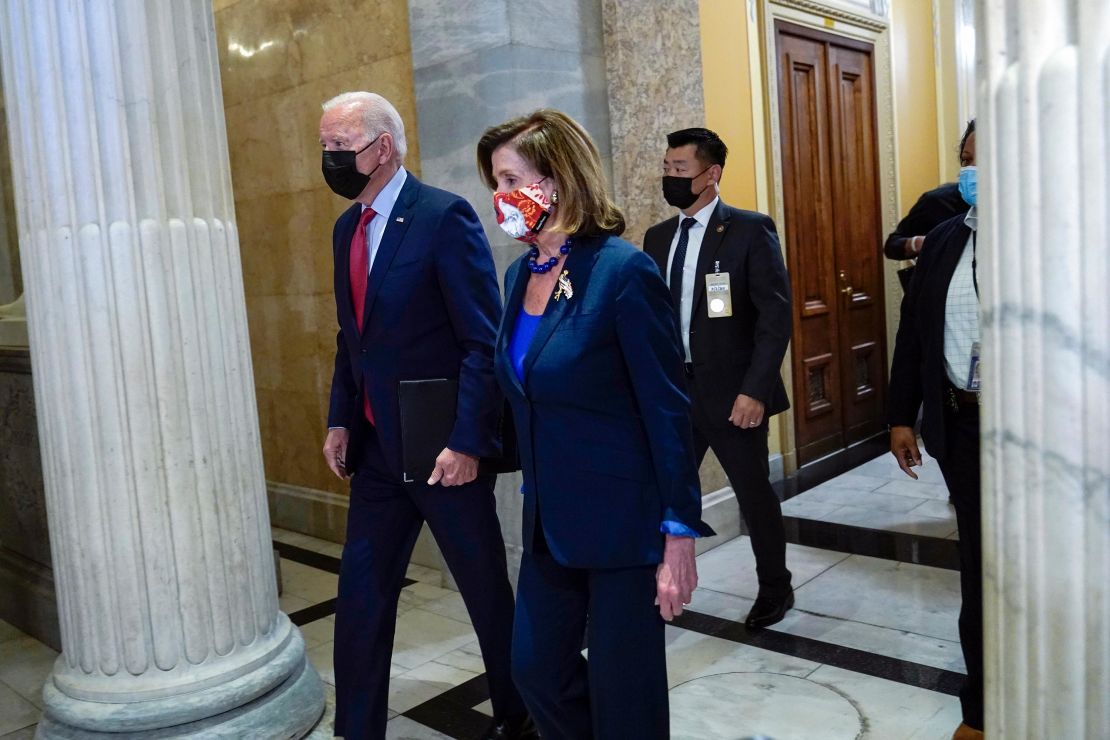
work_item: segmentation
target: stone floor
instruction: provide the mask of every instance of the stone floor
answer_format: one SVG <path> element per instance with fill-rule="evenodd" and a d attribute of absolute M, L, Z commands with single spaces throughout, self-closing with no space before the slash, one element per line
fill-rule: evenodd
<path fill-rule="evenodd" d="M 797 607 L 775 628 L 752 634 L 741 625 L 757 590 L 750 544 L 745 536 L 722 545 L 699 557 L 700 585 L 688 614 L 666 629 L 673 737 L 692 740 L 735 739 L 759 736 L 781 740 L 946 740 L 960 721 L 957 690 L 963 669 L 956 624 L 959 599 L 958 574 L 954 568 L 955 523 L 935 461 L 927 459 L 920 481 L 909 481 L 886 455 L 787 501 L 788 564 L 794 575 Z M 473 630 L 458 593 L 441 588 L 439 572 L 414 565 L 403 593 L 391 671 L 389 738 L 474 738 L 488 720 L 483 666 Z M 333 699 L 332 639 L 339 545 L 275 529 L 275 546 L 281 551 L 284 592 L 281 608 L 300 624 L 313 662 L 328 685 L 329 710 L 311 738 L 329 738 Z M 41 706 L 39 688 L 55 656 L 52 650 L 0 622 L 0 740 L 32 737 Z"/>

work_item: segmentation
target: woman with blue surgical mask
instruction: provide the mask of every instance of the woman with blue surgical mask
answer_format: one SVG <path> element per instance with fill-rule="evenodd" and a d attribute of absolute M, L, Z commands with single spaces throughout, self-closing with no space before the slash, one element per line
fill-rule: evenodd
<path fill-rule="evenodd" d="M 927 234 L 918 263 L 903 302 L 891 373 L 888 414 L 892 452 L 902 470 L 914 480 L 919 476 L 912 469 L 923 464 L 914 428 L 919 410 L 923 411 L 921 433 L 927 451 L 936 458 L 956 512 L 959 542 L 962 602 L 958 625 L 967 670 L 967 679 L 960 693 L 964 721 L 953 736 L 954 740 L 983 738 L 983 690 L 979 406 L 980 380 L 980 336 L 978 267 L 976 241 L 977 223 L 977 183 L 974 120 L 963 135 L 959 192 L 971 207 L 967 214 L 947 219 Z"/>

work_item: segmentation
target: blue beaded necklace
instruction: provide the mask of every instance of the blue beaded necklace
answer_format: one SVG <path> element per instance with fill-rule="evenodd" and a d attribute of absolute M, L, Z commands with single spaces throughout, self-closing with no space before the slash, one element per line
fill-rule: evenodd
<path fill-rule="evenodd" d="M 537 262 L 540 253 L 537 246 L 532 246 L 530 250 L 528 262 L 531 272 L 535 274 L 544 274 L 550 272 L 559 262 L 561 257 L 568 254 L 572 245 L 571 240 L 567 239 L 559 249 L 560 254 L 550 258 L 542 264 Z"/>

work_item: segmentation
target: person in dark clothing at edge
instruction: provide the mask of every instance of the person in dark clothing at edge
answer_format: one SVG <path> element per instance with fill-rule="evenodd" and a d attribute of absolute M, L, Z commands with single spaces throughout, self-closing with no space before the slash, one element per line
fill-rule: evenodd
<path fill-rule="evenodd" d="M 933 228 L 955 216 L 966 214 L 970 207 L 961 195 L 958 183 L 953 182 L 944 184 L 921 195 L 911 209 L 888 236 L 883 247 L 884 256 L 892 260 L 915 260 L 919 255 L 926 236 Z M 974 132 L 974 121 L 972 121 L 961 139 L 959 151 L 961 166 L 968 160 L 967 141 L 969 135 Z M 909 267 L 899 271 L 899 277 L 903 290 L 907 289 L 914 268 Z"/>

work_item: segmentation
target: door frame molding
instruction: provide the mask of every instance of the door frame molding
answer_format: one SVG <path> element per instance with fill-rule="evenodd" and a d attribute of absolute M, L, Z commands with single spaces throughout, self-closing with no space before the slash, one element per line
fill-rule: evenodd
<path fill-rule="evenodd" d="M 762 27 L 761 52 L 764 75 L 766 130 L 771 179 L 770 198 L 771 214 L 780 231 L 782 248 L 787 249 L 782 163 L 782 141 L 780 125 L 778 63 L 775 26 L 777 21 L 784 21 L 851 40 L 867 42 L 873 46 L 878 168 L 878 181 L 883 234 L 891 233 L 899 221 L 899 198 L 890 20 L 885 1 L 872 0 L 871 6 L 881 12 L 853 12 L 860 4 L 852 1 L 853 10 L 847 10 L 845 0 L 758 0 Z M 898 263 L 883 258 L 887 360 L 888 368 L 893 350 L 902 292 L 897 276 Z M 782 414 L 782 446 L 786 475 L 792 475 L 798 470 L 796 430 L 793 414 Z M 799 402 L 794 396 L 792 351 L 787 351 L 781 372 L 792 402 Z"/>

